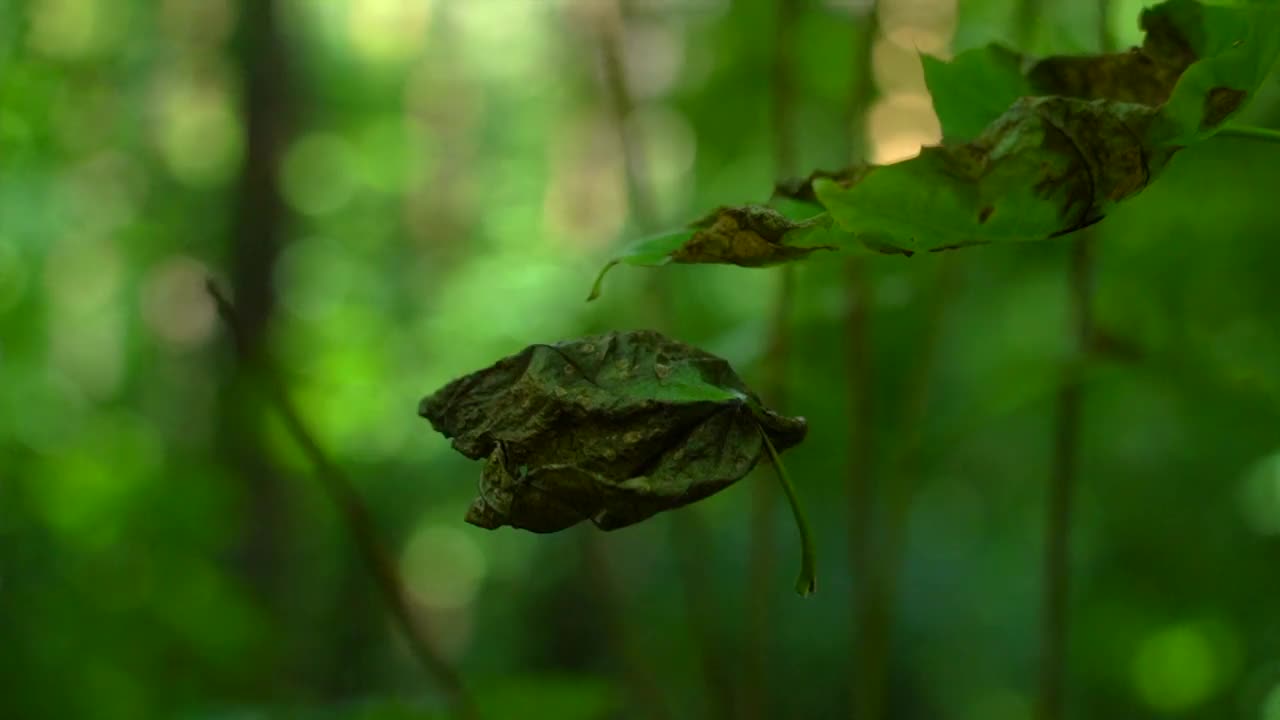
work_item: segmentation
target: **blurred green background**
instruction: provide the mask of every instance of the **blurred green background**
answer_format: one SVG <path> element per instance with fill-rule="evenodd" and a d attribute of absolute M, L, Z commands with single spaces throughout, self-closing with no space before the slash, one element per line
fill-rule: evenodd
<path fill-rule="evenodd" d="M 235 293 L 255 344 L 270 349 L 317 440 L 351 478 L 398 563 L 418 619 L 489 718 L 847 718 L 855 699 L 853 604 L 847 476 L 869 471 L 882 498 L 902 497 L 904 538 L 887 665 L 888 718 L 1031 719 L 1036 685 L 1043 520 L 1058 385 L 1071 351 L 1066 240 L 947 253 L 951 284 L 936 295 L 940 257 L 874 257 L 862 266 L 870 335 L 857 351 L 870 366 L 873 424 L 851 429 L 847 266 L 824 256 L 795 267 L 783 388 L 772 388 L 766 364 L 783 271 L 718 267 L 616 268 L 597 303 L 583 302 L 595 270 L 625 242 L 724 205 L 765 200 L 776 177 L 844 165 L 857 153 L 879 163 L 907 157 L 940 137 L 916 56 L 1027 38 L 1037 52 L 1097 52 L 1098 5 L 1046 0 L 1036 28 L 1020 33 L 1012 0 L 878 0 L 878 32 L 863 42 L 871 0 L 2 0 L 0 33 L 0 718 L 444 718 L 447 700 L 410 655 L 344 525 L 271 407 L 246 382 L 203 285 L 210 274 Z M 1109 346 L 1090 361 L 1086 379 L 1071 566 L 1070 718 L 1280 718 L 1280 148 L 1221 139 L 1182 152 L 1159 181 L 1096 228 L 1096 321 Z M 653 325 L 720 355 L 811 426 L 809 440 L 786 456 L 820 541 L 820 591 L 807 600 L 791 593 L 797 542 L 784 505 L 774 501 L 763 548 L 752 543 L 754 486 L 775 481 L 763 470 L 702 503 L 608 535 L 585 528 L 547 537 L 462 523 L 480 471 L 414 414 L 421 395 L 531 343 Z M 1113 1 L 1104 21 L 1123 47 L 1138 41 L 1138 0 Z M 1273 76 L 1243 121 L 1280 126 L 1280 85 Z M 850 470 L 851 437 L 869 437 L 873 459 Z M 850 98 L 868 76 L 878 91 L 866 108 Z M 893 457 L 918 439 L 908 472 Z M 922 382 L 929 388 L 922 413 L 910 409 Z"/>

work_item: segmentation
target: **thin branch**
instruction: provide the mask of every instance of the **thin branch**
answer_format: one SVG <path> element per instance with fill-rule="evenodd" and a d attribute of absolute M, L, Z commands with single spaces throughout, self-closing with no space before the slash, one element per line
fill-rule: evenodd
<path fill-rule="evenodd" d="M 409 647 L 422 666 L 445 692 L 458 717 L 475 720 L 479 715 L 456 670 L 430 643 L 414 614 L 396 564 L 379 538 L 371 516 L 352 484 L 343 473 L 326 455 L 296 409 L 277 370 L 260 347 L 256 357 L 262 388 L 279 413 L 285 428 L 310 461 L 315 475 L 323 489 L 340 512 L 392 616 L 399 626 Z M 216 304 L 217 310 L 239 347 L 248 339 L 234 305 L 210 279 L 206 288 Z"/>
<path fill-rule="evenodd" d="M 1070 306 L 1074 324 L 1072 338 L 1074 359 L 1065 368 L 1055 410 L 1052 464 L 1046 499 L 1046 519 L 1043 564 L 1040 685 L 1037 716 L 1041 720 L 1058 720 L 1064 716 L 1064 683 L 1069 622 L 1068 611 L 1072 495 L 1077 476 L 1084 366 L 1094 332 L 1091 305 L 1093 270 L 1094 232 L 1086 231 L 1075 237 L 1072 247 L 1069 272 Z"/>
<path fill-rule="evenodd" d="M 1094 330 L 1091 304 L 1093 287 L 1095 229 L 1090 229 L 1076 234 L 1072 240 L 1070 263 L 1068 270 L 1069 308 L 1073 321 L 1071 336 L 1073 358 L 1064 370 L 1055 411 L 1052 462 L 1046 495 L 1043 564 L 1039 685 L 1036 713 L 1038 720 L 1061 720 L 1065 715 L 1065 680 L 1069 626 L 1068 608 L 1070 575 L 1069 559 L 1071 532 L 1072 495 L 1077 481 L 1084 365 L 1094 344 Z M 1097 0 L 1101 20 L 1098 40 L 1104 52 L 1112 50 L 1109 26 L 1106 21 L 1110 11 L 1110 0 Z"/>
<path fill-rule="evenodd" d="M 1217 131 L 1214 137 L 1221 137 L 1280 144 L 1280 130 L 1267 128 L 1244 126 L 1227 126 Z"/>

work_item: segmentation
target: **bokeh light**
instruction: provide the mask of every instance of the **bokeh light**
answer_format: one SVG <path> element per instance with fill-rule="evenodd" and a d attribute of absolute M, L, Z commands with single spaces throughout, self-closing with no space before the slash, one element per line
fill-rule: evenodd
<path fill-rule="evenodd" d="M 1135 690 L 1147 705 L 1162 713 L 1172 714 L 1186 712 L 1205 702 L 1231 680 L 1238 669 L 1238 642 L 1229 629 L 1220 623 L 1180 623 L 1151 633 L 1139 644 L 1132 667 Z"/>
<path fill-rule="evenodd" d="M 282 165 L 281 184 L 284 196 L 295 209 L 307 215 L 323 215 L 340 210 L 356 195 L 358 174 L 358 158 L 350 142 L 337 134 L 316 132 L 306 135 L 292 144 L 287 151 Z"/>
<path fill-rule="evenodd" d="M 181 350 L 188 350 L 206 343 L 213 334 L 217 320 L 214 304 L 206 289 L 206 284 L 211 274 L 208 267 L 194 258 L 179 255 L 166 258 L 151 268 L 147 273 L 142 286 L 141 309 L 144 320 L 151 331 L 170 347 Z"/>
<path fill-rule="evenodd" d="M 1244 478 L 1239 489 L 1238 498 L 1240 510 L 1250 528 L 1261 535 L 1280 535 L 1280 452 L 1258 462 Z"/>
<path fill-rule="evenodd" d="M 422 525 L 411 535 L 401 555 L 401 569 L 409 590 L 423 605 L 436 610 L 458 610 L 472 602 L 487 573 L 487 563 L 482 549 L 468 534 L 468 530 L 454 526 L 428 522 Z"/>
<path fill-rule="evenodd" d="M 205 77 L 190 76 L 180 73 L 166 73 L 156 85 L 158 127 L 156 136 L 160 152 L 171 173 L 181 182 L 200 188 L 220 185 L 230 180 L 239 169 L 243 151 L 243 128 L 226 84 L 220 77 L 225 71 L 220 69 Z"/>

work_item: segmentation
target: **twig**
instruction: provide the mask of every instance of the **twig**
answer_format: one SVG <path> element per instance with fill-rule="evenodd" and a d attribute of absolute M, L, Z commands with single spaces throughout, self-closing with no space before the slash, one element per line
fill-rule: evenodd
<path fill-rule="evenodd" d="M 404 585 L 390 554 L 380 540 L 370 515 L 351 483 L 320 447 L 293 404 L 278 371 L 260 348 L 255 358 L 262 377 L 262 388 L 280 415 L 286 429 L 310 461 L 323 489 L 340 512 L 391 614 L 399 626 L 410 649 L 423 667 L 446 693 L 458 717 L 475 720 L 479 715 L 455 668 L 432 646 L 411 609 Z M 245 330 L 240 323 L 235 307 L 210 279 L 206 288 L 216 304 L 218 312 L 240 347 L 245 341 Z"/>

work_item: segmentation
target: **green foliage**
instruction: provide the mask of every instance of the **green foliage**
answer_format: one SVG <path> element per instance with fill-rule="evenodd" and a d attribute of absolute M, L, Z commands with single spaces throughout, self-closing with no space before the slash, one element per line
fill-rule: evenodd
<path fill-rule="evenodd" d="M 1173 21 L 1185 34 L 1197 59 L 1181 76 L 1161 113 L 1162 127 L 1156 141 L 1169 145 L 1190 145 L 1211 136 L 1250 101 L 1280 56 L 1280 8 L 1273 2 L 1267 2 L 1229 6 L 1201 5 L 1190 0 L 1181 0 L 1162 5 L 1173 17 Z"/>
<path fill-rule="evenodd" d="M 725 263 L 756 268 L 806 258 L 814 250 L 868 248 L 879 252 L 908 254 L 984 244 L 1040 240 L 1065 235 L 1100 221 L 1115 203 L 1139 194 L 1161 173 L 1174 152 L 1211 136 L 1251 98 L 1280 54 L 1280 16 L 1275 6 L 1207 6 L 1193 0 L 1171 0 L 1143 12 L 1144 46 L 1127 52 L 1090 56 L 1051 57 L 1034 63 L 998 45 L 970 51 L 949 62 L 923 56 L 925 76 L 943 130 L 944 145 L 924 148 L 918 157 L 891 165 L 854 167 L 840 173 L 816 173 L 805 183 L 786 183 L 778 189 L 785 197 L 817 201 L 830 215 L 816 214 L 798 224 L 756 206 L 718 209 L 681 245 L 679 232 L 611 262 L 654 265 L 669 262 Z M 599 277 L 590 297 L 599 294 Z"/>

